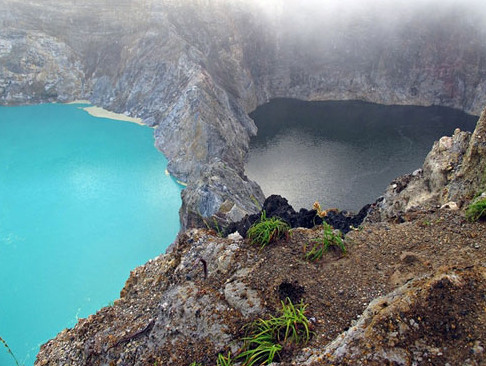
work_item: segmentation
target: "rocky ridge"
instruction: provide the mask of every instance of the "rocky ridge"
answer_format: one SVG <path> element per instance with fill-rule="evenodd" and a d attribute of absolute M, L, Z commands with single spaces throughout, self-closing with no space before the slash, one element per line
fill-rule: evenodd
<path fill-rule="evenodd" d="M 82 2 L 0 0 L 0 104 L 11 104 L 66 101 L 81 98 L 108 109 L 142 118 L 145 123 L 155 128 L 156 146 L 168 157 L 170 173 L 188 185 L 184 192 L 181 219 L 183 228 L 202 225 L 202 218 L 214 215 L 222 224 L 240 219 L 246 214 L 257 212 L 264 198 L 257 184 L 248 180 L 243 171 L 250 137 L 256 133 L 256 127 L 248 115 L 256 106 L 274 97 L 292 97 L 309 100 L 358 99 L 389 104 L 444 105 L 479 114 L 486 95 L 484 32 L 481 19 L 482 14 L 460 5 L 439 7 L 433 2 L 421 8 L 368 9 L 367 15 L 342 9 L 305 9 L 305 3 L 287 2 L 270 11 L 261 4 L 236 0 L 230 2 L 197 0 L 156 2 L 128 0 L 114 2 L 110 0 Z M 309 22 L 309 13 L 318 13 L 319 23 Z M 297 12 L 292 6 L 303 6 Z"/>
<path fill-rule="evenodd" d="M 320 236 L 320 229 L 296 229 L 289 240 L 278 243 L 260 251 L 239 238 L 224 239 L 206 230 L 193 230 L 179 237 L 171 253 L 159 257 L 132 272 L 118 301 L 86 319 L 81 319 L 73 329 L 67 329 L 41 348 L 35 365 L 94 365 L 115 364 L 138 365 L 188 365 L 194 361 L 213 366 L 218 353 L 231 351 L 237 353 L 244 335 L 243 326 L 258 318 L 277 314 L 281 297 L 297 293 L 296 303 L 301 300 L 309 305 L 307 315 L 316 319 L 313 338 L 305 348 L 294 350 L 280 359 L 281 364 L 351 365 L 392 363 L 398 365 L 461 364 L 482 365 L 484 360 L 485 322 L 483 318 L 485 275 L 484 269 L 486 228 L 484 223 L 469 224 L 460 214 L 444 209 L 433 212 L 415 211 L 403 224 L 389 223 L 366 224 L 361 231 L 354 231 L 345 238 L 348 253 L 345 257 L 330 253 L 317 263 L 305 262 L 302 257 L 303 246 Z M 207 263 L 207 276 L 202 264 Z"/>

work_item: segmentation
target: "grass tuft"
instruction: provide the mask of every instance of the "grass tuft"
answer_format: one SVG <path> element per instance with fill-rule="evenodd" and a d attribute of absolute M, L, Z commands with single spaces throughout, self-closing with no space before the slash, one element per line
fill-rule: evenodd
<path fill-rule="evenodd" d="M 307 246 L 304 247 L 305 259 L 312 261 L 316 261 L 321 259 L 324 254 L 328 252 L 331 247 L 334 247 L 338 249 L 344 254 L 346 254 L 346 250 L 343 239 L 340 234 L 336 234 L 331 226 L 325 222 L 323 222 L 323 234 L 321 238 L 315 241 L 311 249 L 307 252 Z"/>
<path fill-rule="evenodd" d="M 486 217 L 486 196 L 485 198 L 479 199 L 473 202 L 467 207 L 466 212 L 466 218 L 467 220 L 472 222 L 477 221 L 482 218 Z"/>
<path fill-rule="evenodd" d="M 255 244 L 260 245 L 261 249 L 271 242 L 282 238 L 288 234 L 290 227 L 286 222 L 281 219 L 276 217 L 268 218 L 266 216 L 266 212 L 263 210 L 260 219 L 255 223 L 251 226 L 247 232 L 247 236 L 250 240 L 251 244 Z"/>
<path fill-rule="evenodd" d="M 218 354 L 217 366 L 231 366 L 233 365 L 233 361 L 231 358 L 231 352 L 228 352 L 228 354 L 226 357 L 221 354 L 222 353 Z"/>
<path fill-rule="evenodd" d="M 310 323 L 305 314 L 306 306 L 302 303 L 296 306 L 287 297 L 286 302 L 281 302 L 282 306 L 280 317 L 275 317 L 271 316 L 268 320 L 259 319 L 251 324 L 251 333 L 247 337 L 243 338 L 244 343 L 243 350 L 236 358 L 244 359 L 243 366 L 264 365 L 272 363 L 279 355 L 283 348 L 291 344 L 304 344 L 308 342 L 311 334 L 310 329 Z"/>

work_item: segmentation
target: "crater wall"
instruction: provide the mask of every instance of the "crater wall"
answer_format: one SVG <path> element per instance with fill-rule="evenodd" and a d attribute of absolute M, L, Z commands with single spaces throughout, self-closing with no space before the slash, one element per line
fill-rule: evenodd
<path fill-rule="evenodd" d="M 256 2 L 191 0 L 162 2 L 150 0 L 98 1 L 0 0 L 0 104 L 13 104 L 66 101 L 84 99 L 110 110 L 142 118 L 145 123 L 155 128 L 155 145 L 169 158 L 169 172 L 188 185 L 183 194 L 181 220 L 183 228 L 202 225 L 205 217 L 216 215 L 221 222 L 233 221 L 257 211 L 264 198 L 259 186 L 244 175 L 244 166 L 250 137 L 256 133 L 256 127 L 247 114 L 260 104 L 274 97 L 292 97 L 306 100 L 357 99 L 387 104 L 443 105 L 479 114 L 486 100 L 486 48 L 480 13 L 469 7 L 446 5 L 431 2 L 423 8 L 372 9 L 367 13 L 344 8 L 319 9 L 315 17 L 309 18 L 311 9 L 296 8 L 298 2 L 275 2 L 274 8 L 264 8 Z"/>

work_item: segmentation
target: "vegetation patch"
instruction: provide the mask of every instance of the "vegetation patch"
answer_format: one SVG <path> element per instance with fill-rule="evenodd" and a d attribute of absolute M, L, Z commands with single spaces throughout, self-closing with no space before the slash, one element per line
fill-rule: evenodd
<path fill-rule="evenodd" d="M 316 261 L 321 259 L 324 254 L 328 252 L 330 248 L 335 248 L 339 250 L 344 254 L 346 254 L 346 250 L 343 239 L 341 235 L 340 231 L 332 229 L 334 228 L 325 222 L 323 222 L 323 232 L 322 237 L 314 241 L 311 248 L 307 251 L 307 244 L 304 248 L 305 255 L 305 259 L 312 261 Z"/>
<path fill-rule="evenodd" d="M 280 317 L 272 317 L 267 320 L 259 319 L 250 325 L 250 334 L 243 339 L 244 341 L 243 351 L 236 358 L 244 360 L 243 366 L 264 365 L 272 363 L 274 359 L 277 359 L 281 351 L 292 345 L 306 344 L 311 337 L 310 322 L 305 315 L 306 306 L 302 302 L 296 306 L 287 297 L 286 302 L 281 301 L 282 307 Z"/>
<path fill-rule="evenodd" d="M 309 341 L 312 334 L 310 329 L 311 324 L 305 314 L 307 305 L 301 303 L 295 306 L 288 297 L 285 302 L 281 301 L 282 307 L 280 311 L 281 315 L 277 317 L 271 316 L 268 320 L 259 319 L 247 326 L 249 332 L 247 336 L 242 339 L 244 343 L 243 346 L 236 357 L 232 358 L 230 351 L 226 356 L 219 352 L 217 360 L 217 366 L 231 366 L 236 359 L 244 366 L 267 365 L 280 359 L 280 353 L 286 349 L 290 349 L 295 345 L 304 345 Z M 202 364 L 193 361 L 189 366 L 202 366 Z"/>
<path fill-rule="evenodd" d="M 262 249 L 271 242 L 282 238 L 288 235 L 290 227 L 286 222 L 281 219 L 277 217 L 267 218 L 266 216 L 266 212 L 263 210 L 260 219 L 250 227 L 247 233 L 247 238 L 249 238 L 252 245 L 253 244 L 260 245 L 261 249 Z"/>
<path fill-rule="evenodd" d="M 469 221 L 473 222 L 486 217 L 486 197 L 484 197 L 476 200 L 469 205 L 466 210 L 466 219 Z"/>
<path fill-rule="evenodd" d="M 218 354 L 217 366 L 230 366 L 234 363 L 233 362 L 231 358 L 231 354 L 229 351 L 226 357 L 222 353 Z"/>

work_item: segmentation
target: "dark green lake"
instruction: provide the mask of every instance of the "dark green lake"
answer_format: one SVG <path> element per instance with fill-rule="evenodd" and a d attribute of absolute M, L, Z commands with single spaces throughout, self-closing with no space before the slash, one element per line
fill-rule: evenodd
<path fill-rule="evenodd" d="M 249 158 L 246 168 L 247 175 L 258 182 L 266 195 L 275 194 L 283 195 L 295 209 L 310 208 L 317 199 L 323 206 L 356 211 L 366 204 L 374 202 L 384 191 L 387 185 L 396 177 L 412 172 L 421 167 L 434 142 L 444 135 L 452 135 L 455 128 L 470 131 L 474 130 L 478 117 L 454 109 L 442 107 L 388 106 L 358 101 L 307 102 L 291 99 L 276 99 L 257 108 L 251 115 L 258 127 L 258 135 L 251 140 Z"/>

